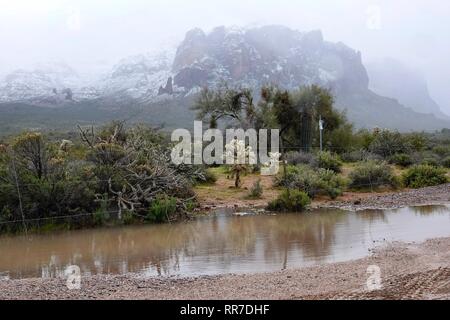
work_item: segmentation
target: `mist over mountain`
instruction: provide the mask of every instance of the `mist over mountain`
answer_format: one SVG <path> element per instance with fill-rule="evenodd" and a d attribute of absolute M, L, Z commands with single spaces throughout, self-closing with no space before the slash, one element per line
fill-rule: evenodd
<path fill-rule="evenodd" d="M 417 112 L 424 113 L 430 113 L 440 118 L 449 120 L 450 117 L 442 112 L 440 107 L 430 95 L 427 82 L 423 75 L 403 64 L 399 61 L 391 58 L 386 58 L 379 60 L 370 62 L 366 64 L 370 79 L 369 88 L 378 94 L 397 99 L 402 104 L 412 109 Z"/>
<path fill-rule="evenodd" d="M 207 33 L 200 29 L 190 30 L 175 50 L 153 54 L 143 54 L 122 59 L 110 71 L 94 80 L 79 75 L 68 66 L 58 65 L 27 71 L 16 71 L 6 76 L 0 83 L 0 113 L 6 121 L 12 117 L 21 123 L 16 114 L 18 106 L 27 110 L 34 106 L 41 107 L 31 113 L 47 112 L 46 108 L 58 108 L 58 116 L 63 119 L 66 112 L 71 121 L 99 121 L 98 114 L 104 113 L 105 119 L 118 116 L 136 121 L 145 121 L 155 125 L 163 124 L 169 127 L 191 126 L 195 115 L 189 108 L 201 88 L 206 86 L 214 88 L 226 82 L 230 86 L 240 86 L 254 89 L 256 96 L 262 85 L 274 85 L 291 90 L 303 85 L 317 84 L 330 89 L 335 98 L 337 108 L 345 110 L 349 119 L 358 127 L 383 127 L 402 130 L 432 130 L 450 126 L 450 121 L 446 120 L 428 93 L 425 81 L 399 67 L 390 69 L 389 64 L 371 65 L 370 77 L 362 61 L 362 53 L 351 48 L 341 42 L 335 43 L 324 40 L 321 31 L 301 32 L 282 26 L 266 26 L 254 28 L 236 28 L 218 27 Z M 27 123 L 34 123 L 32 119 L 25 119 Z"/>

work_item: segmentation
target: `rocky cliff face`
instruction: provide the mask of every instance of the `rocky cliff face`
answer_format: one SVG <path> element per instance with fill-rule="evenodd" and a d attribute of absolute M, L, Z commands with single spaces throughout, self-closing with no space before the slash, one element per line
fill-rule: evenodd
<path fill-rule="evenodd" d="M 335 44 L 324 41 L 320 31 L 316 31 L 304 33 L 279 26 L 268 26 L 254 29 L 228 29 L 224 27 L 217 28 L 207 35 L 200 29 L 189 31 L 177 51 L 172 68 L 175 85 L 188 90 L 206 85 L 213 86 L 223 82 L 257 88 L 267 84 L 275 84 L 284 88 L 290 89 L 313 83 L 335 88 L 337 90 L 352 90 L 362 88 L 368 89 L 368 77 L 361 60 L 361 54 L 340 43 Z"/>

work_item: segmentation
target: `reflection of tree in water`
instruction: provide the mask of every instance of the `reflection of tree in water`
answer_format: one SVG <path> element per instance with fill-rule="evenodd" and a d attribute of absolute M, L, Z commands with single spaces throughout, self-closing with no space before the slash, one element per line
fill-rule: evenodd
<path fill-rule="evenodd" d="M 387 223 L 388 221 L 386 214 L 386 211 L 382 210 L 372 209 L 369 210 L 359 211 L 356 213 L 358 217 L 368 222 L 371 224 L 375 222 L 379 222 L 381 221 Z"/>
<path fill-rule="evenodd" d="M 434 205 L 432 206 L 418 206 L 409 208 L 415 213 L 421 216 L 429 216 L 435 214 L 445 214 L 450 212 L 450 207 L 443 205 Z"/>
<path fill-rule="evenodd" d="M 179 270 L 182 263 L 197 263 L 217 265 L 224 268 L 234 262 L 239 262 L 242 257 L 257 254 L 257 240 L 261 242 L 263 259 L 283 260 L 283 266 L 287 264 L 288 252 L 293 249 L 299 250 L 308 256 L 322 256 L 328 253 L 330 246 L 333 242 L 335 224 L 343 218 L 346 214 L 326 213 L 268 216 L 230 217 L 219 216 L 186 223 L 111 229 L 88 230 L 80 232 L 71 232 L 57 236 L 55 241 L 51 238 L 38 238 L 33 241 L 24 241 L 19 244 L 14 243 L 14 251 L 6 250 L 0 260 L 0 269 L 21 271 L 26 270 L 28 276 L 39 276 L 43 273 L 49 276 L 62 275 L 66 266 L 73 264 L 79 265 L 83 273 L 111 273 L 138 272 L 143 270 L 160 275 L 172 274 Z M 15 276 L 24 276 L 22 273 Z"/>
<path fill-rule="evenodd" d="M 276 259 L 282 252 L 283 268 L 286 268 L 288 263 L 288 253 L 292 250 L 297 250 L 302 252 L 303 256 L 313 257 L 317 260 L 320 260 L 330 253 L 330 248 L 334 241 L 336 223 L 346 219 L 346 214 L 338 211 L 323 212 L 299 214 L 279 215 L 272 217 L 270 223 L 271 236 L 266 238 L 265 249 L 266 258 Z"/>
<path fill-rule="evenodd" d="M 4 237 L 0 243 L 0 272 L 10 271 L 10 277 L 49 276 L 63 275 L 65 267 L 74 264 L 80 266 L 83 273 L 116 273 L 145 271 L 151 274 L 166 275 L 188 270 L 191 272 L 208 268 L 217 268 L 225 271 L 230 265 L 239 267 L 239 263 L 248 263 L 252 258 L 257 263 L 274 263 L 286 268 L 292 258 L 312 258 L 316 261 L 324 260 L 330 254 L 336 240 L 342 241 L 343 236 L 350 235 L 350 240 L 353 229 L 379 221 L 387 221 L 388 212 L 380 211 L 368 211 L 350 214 L 345 212 L 328 210 L 324 211 L 299 214 L 285 214 L 274 216 L 256 216 L 234 217 L 219 215 L 186 223 L 90 230 L 70 232 L 48 236 L 30 236 L 32 240 L 26 237 Z M 431 215 L 437 212 L 448 213 L 450 207 L 442 206 L 411 208 L 419 215 Z"/>

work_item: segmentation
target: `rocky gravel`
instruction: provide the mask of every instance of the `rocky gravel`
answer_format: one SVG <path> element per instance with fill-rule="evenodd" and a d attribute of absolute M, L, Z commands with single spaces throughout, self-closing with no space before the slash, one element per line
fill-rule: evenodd
<path fill-rule="evenodd" d="M 326 201 L 317 203 L 313 206 L 316 208 L 336 208 L 353 211 L 372 209 L 395 209 L 408 206 L 433 205 L 440 205 L 450 203 L 450 183 L 442 185 L 411 190 L 406 190 L 399 192 L 394 192 L 379 194 L 353 194 L 348 199 L 333 201 Z"/>

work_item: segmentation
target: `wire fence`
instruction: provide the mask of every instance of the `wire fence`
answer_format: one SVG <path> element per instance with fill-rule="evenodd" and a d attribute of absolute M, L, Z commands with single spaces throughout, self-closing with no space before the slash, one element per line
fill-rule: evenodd
<path fill-rule="evenodd" d="M 0 221 L 0 225 L 10 224 L 19 223 L 23 223 L 45 221 L 57 219 L 78 218 L 76 217 L 92 216 L 98 213 L 94 212 L 91 212 L 89 213 L 85 213 L 69 215 L 60 216 L 46 217 L 39 218 L 25 219 L 24 220 L 20 219 L 8 221 Z M 112 211 L 101 211 L 104 213 L 117 213 L 118 211 L 119 210 L 116 210 Z"/>
<path fill-rule="evenodd" d="M 87 213 L 68 214 L 66 215 L 37 218 L 27 219 L 19 219 L 8 221 L 0 221 L 0 225 L 4 225 L 13 224 L 36 222 L 54 220 L 67 219 L 71 219 L 75 218 L 92 216 L 99 213 L 97 212 L 89 212 Z M 366 184 L 356 184 L 351 186 L 352 188 L 369 187 L 373 189 L 373 190 L 378 187 L 387 186 L 387 184 L 383 183 L 368 183 Z M 119 209 L 113 210 L 102 211 L 102 213 L 107 214 L 117 214 L 119 211 Z M 143 217 L 141 216 L 136 214 L 136 216 Z M 283 186 L 279 188 L 286 188 Z M 318 189 L 314 191 L 318 191 Z"/>
<path fill-rule="evenodd" d="M 30 219 L 24 218 L 28 215 L 23 213 L 23 209 L 21 208 L 22 219 L 18 219 L 9 221 L 0 221 L 0 225 L 20 223 L 24 224 L 25 229 L 26 227 L 26 223 L 52 220 L 69 219 L 92 216 L 98 213 L 96 212 L 79 213 L 73 214 L 59 215 L 37 218 L 32 218 Z M 20 206 L 22 206 L 21 201 L 22 196 L 27 192 L 22 187 L 42 186 L 42 183 L 21 183 L 16 177 L 15 181 L 11 181 L 8 183 L 0 183 L 0 188 L 7 188 L 16 189 L 20 201 Z M 69 184 L 110 183 L 112 179 L 101 179 L 93 178 L 91 179 L 87 179 L 71 181 L 68 181 Z M 288 146 L 283 148 L 283 152 L 286 152 L 296 150 L 303 150 L 308 153 L 311 150 L 318 150 L 320 146 L 312 146 L 308 147 L 302 146 Z M 351 184 L 350 187 L 356 189 L 366 187 L 371 189 L 372 191 L 376 188 L 388 185 L 385 183 L 367 183 L 363 184 Z M 121 210 L 117 209 L 112 211 L 103 211 L 101 212 L 111 214 L 113 213 L 117 213 Z M 45 181 L 51 185 L 55 185 L 62 182 L 60 181 Z M 316 190 L 311 190 L 315 192 L 320 191 L 320 189 Z M 333 147 L 328 147 L 325 149 L 333 149 Z M 282 188 L 286 188 L 288 186 L 279 186 Z M 66 183 L 64 180 L 62 183 Z"/>

